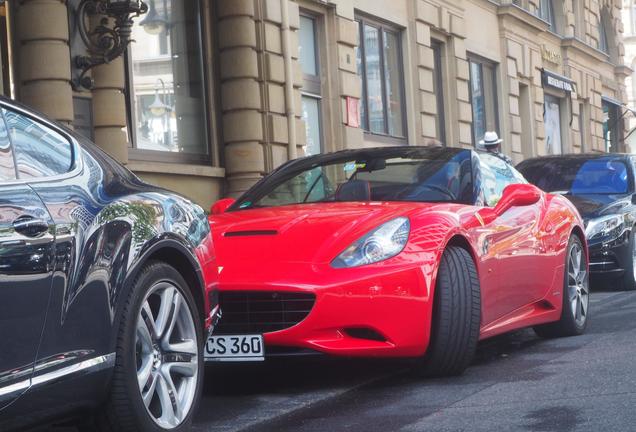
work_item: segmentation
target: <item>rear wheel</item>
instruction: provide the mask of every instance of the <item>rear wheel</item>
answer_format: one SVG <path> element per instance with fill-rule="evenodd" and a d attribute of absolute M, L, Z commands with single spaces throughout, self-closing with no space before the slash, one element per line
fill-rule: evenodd
<path fill-rule="evenodd" d="M 188 428 L 201 393 L 203 378 L 202 331 L 196 305 L 184 279 L 175 269 L 165 263 L 155 262 L 145 267 L 137 279 L 126 303 L 117 341 L 116 362 L 111 387 L 111 392 L 106 408 L 98 415 L 97 425 L 101 431 L 182 431 Z"/>
<path fill-rule="evenodd" d="M 461 247 L 452 246 L 447 248 L 442 257 L 436 283 L 431 338 L 428 351 L 424 359 L 423 372 L 430 376 L 448 376 L 459 375 L 466 369 L 473 359 L 478 340 L 481 314 L 481 305 L 479 281 L 475 265 L 470 254 Z"/>
<path fill-rule="evenodd" d="M 579 335 L 583 333 L 587 325 L 589 310 L 589 275 L 587 269 L 587 257 L 581 240 L 574 234 L 570 239 L 567 250 L 565 268 L 563 293 L 562 297 L 563 303 L 561 316 L 559 321 L 534 327 L 535 332 L 540 336 L 549 338 Z"/>

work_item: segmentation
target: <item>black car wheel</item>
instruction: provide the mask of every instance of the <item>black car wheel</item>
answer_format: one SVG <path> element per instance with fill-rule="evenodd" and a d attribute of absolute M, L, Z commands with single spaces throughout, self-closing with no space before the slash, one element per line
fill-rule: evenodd
<path fill-rule="evenodd" d="M 154 262 L 147 265 L 137 278 L 126 303 L 119 331 L 116 352 L 117 358 L 107 408 L 98 416 L 97 423 L 101 431 L 181 431 L 189 427 L 202 390 L 203 374 L 203 336 L 195 302 L 182 276 L 171 266 L 158 262 Z"/>
<path fill-rule="evenodd" d="M 636 238 L 635 240 L 634 226 L 630 233 L 628 244 L 628 250 L 625 255 L 624 268 L 624 273 L 618 281 L 617 290 L 636 290 Z"/>
<path fill-rule="evenodd" d="M 561 316 L 559 321 L 534 327 L 535 332 L 540 336 L 548 338 L 581 335 L 585 330 L 589 316 L 589 275 L 587 269 L 587 257 L 582 243 L 578 236 L 574 235 L 569 240 L 566 256 L 563 293 L 562 298 L 563 303 Z"/>
<path fill-rule="evenodd" d="M 473 359 L 479 336 L 481 309 L 480 286 L 476 268 L 471 256 L 465 249 L 459 247 L 451 246 L 443 253 L 437 277 L 431 334 L 428 352 L 424 359 L 422 371 L 429 376 L 448 376 L 459 375 L 466 369 Z"/>

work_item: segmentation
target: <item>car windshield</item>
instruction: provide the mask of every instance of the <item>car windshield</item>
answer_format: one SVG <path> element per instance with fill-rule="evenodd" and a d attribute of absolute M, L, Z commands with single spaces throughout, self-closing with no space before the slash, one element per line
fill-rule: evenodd
<path fill-rule="evenodd" d="M 574 195 L 593 194 L 624 194 L 629 192 L 628 171 L 627 166 L 623 160 L 615 158 L 581 159 L 565 159 L 535 160 L 520 164 L 518 168 L 529 181 L 545 191 L 557 193 Z"/>
<path fill-rule="evenodd" d="M 340 157 L 336 154 L 305 158 L 280 169 L 269 176 L 249 191 L 234 205 L 232 209 L 240 209 L 326 202 L 389 201 L 437 202 L 470 203 L 472 198 L 471 152 L 453 149 L 410 149 L 399 148 L 394 150 L 347 152 Z"/>

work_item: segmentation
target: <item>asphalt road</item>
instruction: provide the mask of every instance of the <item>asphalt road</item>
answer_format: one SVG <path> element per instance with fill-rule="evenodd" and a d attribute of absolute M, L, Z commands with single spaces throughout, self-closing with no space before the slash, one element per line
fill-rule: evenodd
<path fill-rule="evenodd" d="M 385 432 L 390 431 L 560 431 L 635 431 L 636 424 L 636 293 L 597 292 L 591 296 L 591 315 L 587 334 L 578 337 L 550 340 L 539 339 L 530 329 L 480 343 L 475 363 L 460 377 L 448 379 L 423 379 L 410 372 L 409 362 L 318 359 L 296 358 L 256 364 L 215 365 L 207 368 L 205 394 L 194 427 L 194 432 L 339 431 Z"/>
<path fill-rule="evenodd" d="M 474 364 L 460 377 L 448 379 L 422 379 L 409 372 L 408 363 L 295 359 L 258 365 L 239 365 L 209 368 L 205 397 L 195 424 L 195 431 L 334 431 L 386 432 L 391 431 L 629 431 L 636 429 L 636 293 L 597 292 L 591 296 L 591 315 L 588 330 L 584 336 L 551 340 L 540 339 L 529 329 L 481 343 Z"/>

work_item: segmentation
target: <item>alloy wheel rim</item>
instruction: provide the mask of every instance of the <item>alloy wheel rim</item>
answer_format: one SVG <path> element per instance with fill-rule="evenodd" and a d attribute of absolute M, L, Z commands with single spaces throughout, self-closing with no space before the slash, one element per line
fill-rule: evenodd
<path fill-rule="evenodd" d="M 581 326 L 586 322 L 589 302 L 589 288 L 587 268 L 582 248 L 579 244 L 574 244 L 569 252 L 568 261 L 568 299 L 570 306 L 570 310 L 577 325 Z"/>
<path fill-rule="evenodd" d="M 199 351 L 194 320 L 190 309 L 183 296 L 175 286 L 168 282 L 160 282 L 153 286 L 144 299 L 137 319 L 135 347 L 138 387 L 146 410 L 157 425 L 165 429 L 172 429 L 183 423 L 193 406 L 199 377 Z"/>

